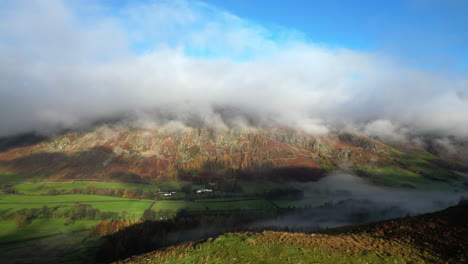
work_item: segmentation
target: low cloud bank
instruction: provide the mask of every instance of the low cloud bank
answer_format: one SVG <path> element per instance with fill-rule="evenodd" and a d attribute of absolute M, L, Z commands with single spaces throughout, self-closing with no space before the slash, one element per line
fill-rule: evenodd
<path fill-rule="evenodd" d="M 265 27 L 200 2 L 184 1 L 152 1 L 113 10 L 103 4 L 77 1 L 33 1 L 2 2 L 0 10 L 0 123 L 0 136 L 32 131 L 47 133 L 90 125 L 99 120 L 126 119 L 144 127 L 171 122 L 183 126 L 199 125 L 217 128 L 269 126 L 286 126 L 302 130 L 312 134 L 322 134 L 333 130 L 351 127 L 392 142 L 412 140 L 413 135 L 430 134 L 441 138 L 440 145 L 450 148 L 450 142 L 443 141 L 450 137 L 465 140 L 468 134 L 468 104 L 466 100 L 467 76 L 410 68 L 379 52 L 369 53 L 340 48 L 332 48 L 310 42 L 303 34 L 292 29 Z"/>

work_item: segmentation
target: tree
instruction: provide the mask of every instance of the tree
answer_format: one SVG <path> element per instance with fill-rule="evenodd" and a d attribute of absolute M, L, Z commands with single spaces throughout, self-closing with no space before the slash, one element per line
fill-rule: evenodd
<path fill-rule="evenodd" d="M 88 193 L 91 194 L 95 194 L 96 192 L 96 186 L 94 185 L 88 185 L 87 188 Z"/>
<path fill-rule="evenodd" d="M 30 221 L 26 215 L 22 214 L 17 214 L 14 219 L 17 227 L 20 228 L 27 226 L 30 222 Z"/>
<path fill-rule="evenodd" d="M 49 195 L 57 195 L 61 192 L 57 191 L 59 190 L 53 189 L 49 191 L 48 194 Z"/>
<path fill-rule="evenodd" d="M 75 219 L 74 216 L 70 215 L 71 216 L 68 216 L 65 218 L 64 225 L 71 225 L 75 223 Z"/>
<path fill-rule="evenodd" d="M 143 194 L 143 189 L 139 188 L 138 188 L 134 190 L 135 192 L 134 197 L 137 198 L 141 198 L 141 197 Z"/>
<path fill-rule="evenodd" d="M 42 217 L 47 218 L 53 217 L 52 216 L 52 210 L 45 205 L 42 208 L 40 213 Z"/>
<path fill-rule="evenodd" d="M 192 188 L 193 188 L 192 184 L 186 184 L 188 185 L 184 185 L 181 189 L 181 191 L 189 196 L 192 194 Z"/>
<path fill-rule="evenodd" d="M 153 211 L 149 209 L 146 209 L 144 212 L 142 219 L 144 221 L 153 221 L 155 219 L 156 213 Z"/>
<path fill-rule="evenodd" d="M 128 189 L 125 189 L 125 190 L 122 197 L 125 198 L 134 198 L 134 194 Z"/>

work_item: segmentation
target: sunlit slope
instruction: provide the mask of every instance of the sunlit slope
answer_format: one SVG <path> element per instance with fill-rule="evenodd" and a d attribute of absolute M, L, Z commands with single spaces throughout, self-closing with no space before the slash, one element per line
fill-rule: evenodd
<path fill-rule="evenodd" d="M 178 180 L 195 181 L 199 179 L 215 181 L 221 179 L 284 181 L 315 181 L 325 176 L 327 172 L 339 167 L 363 177 L 376 184 L 412 187 L 432 181 L 463 184 L 463 177 L 454 171 L 468 171 L 467 165 L 439 158 L 422 149 L 418 151 L 401 152 L 383 143 L 356 132 L 337 133 L 315 136 L 284 128 L 215 130 L 211 129 L 188 128 L 172 130 L 166 128 L 144 129 L 136 129 L 120 126 L 100 126 L 92 129 L 70 132 L 47 139 L 39 140 L 21 139 L 26 144 L 15 144 L 18 139 L 13 138 L 1 139 L 0 170 L 18 175 L 17 182 L 32 178 L 55 181 L 82 179 L 121 181 L 146 183 L 155 180 L 171 181 Z M 3 174 L 2 178 L 14 178 L 13 174 L 9 175 Z"/>
<path fill-rule="evenodd" d="M 267 231 L 260 233 L 230 233 L 203 241 L 187 243 L 167 248 L 127 259 L 120 263 L 323 263 L 467 263 L 468 255 L 468 204 L 464 203 L 439 212 L 412 217 L 386 221 L 370 224 L 327 230 L 319 234 L 288 233 Z"/>

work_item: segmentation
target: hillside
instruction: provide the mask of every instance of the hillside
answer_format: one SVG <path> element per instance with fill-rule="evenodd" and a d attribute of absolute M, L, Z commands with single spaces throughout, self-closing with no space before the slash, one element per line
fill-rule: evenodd
<path fill-rule="evenodd" d="M 99 180 L 146 183 L 157 180 L 166 181 L 214 181 L 234 179 L 245 180 L 264 180 L 280 182 L 289 181 L 316 181 L 335 168 L 340 168 L 366 178 L 374 183 L 411 187 L 427 181 L 441 181 L 459 184 L 463 178 L 453 171 L 468 171 L 468 166 L 452 161 L 439 158 L 422 149 L 403 152 L 357 132 L 331 133 L 320 136 L 314 136 L 284 128 L 220 130 L 189 128 L 173 130 L 162 127 L 150 129 L 138 129 L 114 125 L 116 126 L 98 126 L 91 129 L 67 132 L 50 138 L 41 138 L 33 136 L 10 137 L 0 140 L 0 170 L 22 175 L 23 180 L 28 178 L 45 179 L 52 181 L 80 180 Z"/>
<path fill-rule="evenodd" d="M 363 225 L 359 225 L 327 230 L 320 233 L 291 233 L 267 231 L 258 233 L 252 232 L 228 233 L 201 241 L 192 242 L 166 248 L 127 259 L 118 263 L 323 263 L 468 263 L 468 224 L 468 206 L 466 202 L 439 212 Z"/>

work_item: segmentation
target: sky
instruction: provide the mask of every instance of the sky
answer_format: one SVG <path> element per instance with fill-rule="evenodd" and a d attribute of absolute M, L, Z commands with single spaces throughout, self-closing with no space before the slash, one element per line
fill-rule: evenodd
<path fill-rule="evenodd" d="M 417 134 L 435 134 L 444 142 L 453 137 L 466 139 L 468 132 L 468 96 L 467 35 L 466 1 L 409 0 L 405 1 L 235 1 L 144 0 L 140 1 L 48 0 L 0 1 L 0 137 L 32 131 L 47 133 L 86 126 L 98 120 L 125 118 L 146 127 L 152 124 L 170 123 L 179 126 L 201 125 L 221 129 L 256 126 L 286 126 L 313 134 L 322 134 L 348 127 L 391 140 L 404 141 Z"/>
<path fill-rule="evenodd" d="M 465 31 L 468 26 L 468 17 L 465 12 L 468 8 L 468 2 L 463 0 L 406 0 L 384 1 L 360 0 L 351 1 L 337 0 L 295 0 L 290 2 L 280 1 L 258 0 L 253 1 L 247 0 L 228 1 L 220 0 L 208 0 L 203 2 L 259 24 L 273 27 L 277 26 L 300 31 L 308 41 L 335 47 L 343 47 L 355 50 L 381 52 L 397 57 L 415 66 L 431 69 L 444 69 L 450 71 L 463 71 L 468 69 L 468 35 Z M 112 6 L 118 10 L 134 4 L 139 1 L 107 1 Z M 150 1 L 140 1 L 146 4 Z"/>

